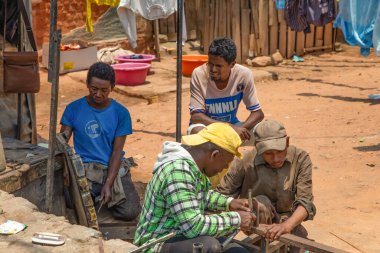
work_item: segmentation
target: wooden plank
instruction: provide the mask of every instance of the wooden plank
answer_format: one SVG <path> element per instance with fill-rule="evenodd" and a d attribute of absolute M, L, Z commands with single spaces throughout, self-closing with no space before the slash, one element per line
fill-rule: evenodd
<path fill-rule="evenodd" d="M 204 10 L 205 12 L 204 3 L 206 1 L 196 0 L 195 5 L 196 17 L 197 15 L 196 24 L 196 30 L 197 38 L 200 42 L 202 47 L 203 45 L 203 41 L 204 25 L 203 27 L 204 21 L 204 15 L 205 17 Z"/>
<path fill-rule="evenodd" d="M 210 26 L 210 0 L 205 0 L 203 1 L 205 10 L 204 11 L 204 22 L 203 41 L 203 52 L 206 54 L 208 54 L 209 40 L 210 32 L 209 34 Z"/>
<path fill-rule="evenodd" d="M 269 55 L 268 33 L 268 26 L 269 18 L 268 20 L 269 8 L 269 1 L 267 0 L 259 0 L 259 31 L 260 41 L 261 55 Z"/>
<path fill-rule="evenodd" d="M 255 57 L 257 56 L 256 45 L 255 33 L 254 35 L 253 33 L 249 35 L 249 56 L 250 58 Z"/>
<path fill-rule="evenodd" d="M 286 57 L 287 49 L 287 43 L 286 45 L 287 39 L 287 26 L 286 21 L 284 15 L 284 10 L 278 10 L 278 20 L 280 25 L 279 26 L 279 51 L 284 58 Z"/>
<path fill-rule="evenodd" d="M 310 33 L 307 33 L 306 36 L 305 48 L 310 48 L 314 46 L 315 29 L 315 26 L 311 24 L 310 25 Z"/>
<path fill-rule="evenodd" d="M 175 33 L 175 13 L 174 13 L 167 18 L 168 26 L 168 34 L 171 34 Z"/>
<path fill-rule="evenodd" d="M 211 0 L 210 3 L 210 19 L 209 36 L 209 43 L 214 40 L 215 36 L 214 38 L 214 29 L 215 13 L 215 1 L 218 1 L 216 0 Z"/>
<path fill-rule="evenodd" d="M 221 18 L 220 33 L 219 31 L 220 36 L 225 37 L 226 37 L 227 26 L 226 19 L 227 11 L 228 11 L 226 7 L 227 5 L 227 1 L 225 0 L 221 0 L 221 5 L 220 12 Z"/>
<path fill-rule="evenodd" d="M 226 0 L 226 37 L 230 38 L 232 37 L 231 24 L 232 15 L 231 12 L 232 14 L 231 5 L 231 0 Z"/>
<path fill-rule="evenodd" d="M 240 0 L 240 3 L 241 9 L 249 9 L 249 0 Z"/>
<path fill-rule="evenodd" d="M 232 15 L 232 38 L 234 41 L 236 45 L 237 49 L 237 55 L 236 59 L 237 63 L 242 63 L 241 50 L 241 35 L 240 16 L 240 1 L 234 1 L 231 7 L 232 7 L 233 12 Z"/>
<path fill-rule="evenodd" d="M 186 0 L 188 1 L 184 1 L 185 11 L 186 24 L 187 36 L 188 39 L 197 39 L 193 37 L 194 32 L 191 31 L 197 30 L 197 15 L 196 4 L 196 0 Z"/>
<path fill-rule="evenodd" d="M 159 33 L 161 34 L 163 34 L 167 35 L 168 33 L 168 25 L 167 18 L 163 18 L 165 19 L 160 19 L 159 22 Z"/>
<path fill-rule="evenodd" d="M 276 6 L 274 1 L 269 1 L 269 15 L 270 35 L 270 46 L 269 50 L 270 54 L 272 54 L 276 52 L 278 48 L 278 32 L 279 32 L 278 28 L 279 28 L 277 12 Z"/>
<path fill-rule="evenodd" d="M 318 26 L 317 28 L 316 26 L 315 37 L 315 41 L 314 45 L 317 47 L 322 46 L 323 44 L 323 38 L 324 28 L 320 26 Z"/>
<path fill-rule="evenodd" d="M 215 0 L 214 15 L 214 38 L 220 37 L 219 36 L 219 30 L 220 22 L 219 18 L 220 0 Z"/>
<path fill-rule="evenodd" d="M 346 251 L 342 250 L 313 241 L 290 234 L 282 234 L 278 240 L 278 241 L 283 242 L 283 243 L 314 252 L 323 253 L 349 253 Z M 252 228 L 253 232 L 259 235 L 263 236 L 265 233 L 266 229 L 260 226 L 258 227 L 254 227 Z"/>
<path fill-rule="evenodd" d="M 290 27 L 288 27 L 287 42 L 287 58 L 291 58 L 294 55 L 295 51 L 295 45 L 296 33 L 293 31 L 292 31 Z"/>
<path fill-rule="evenodd" d="M 241 25 L 242 29 L 241 34 L 242 41 L 241 45 L 242 49 L 242 60 L 244 64 L 248 58 L 249 54 L 249 42 L 250 22 L 250 14 L 251 10 L 249 9 L 242 9 L 241 12 Z"/>
<path fill-rule="evenodd" d="M 302 30 L 302 32 L 297 32 L 296 37 L 297 35 L 296 44 L 296 53 L 298 56 L 302 56 L 304 54 L 305 42 L 305 34 Z"/>
<path fill-rule="evenodd" d="M 331 23 L 329 23 L 325 25 L 324 32 L 324 36 L 323 41 L 324 41 L 323 45 L 327 46 L 328 45 L 332 45 L 333 43 L 333 39 L 332 41 L 333 35 L 333 24 Z"/>

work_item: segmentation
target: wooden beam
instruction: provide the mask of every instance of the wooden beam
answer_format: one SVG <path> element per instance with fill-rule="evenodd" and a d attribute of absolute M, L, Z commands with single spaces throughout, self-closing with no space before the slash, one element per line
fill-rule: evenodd
<path fill-rule="evenodd" d="M 278 240 L 279 241 L 283 243 L 314 252 L 323 253 L 349 253 L 346 251 L 342 250 L 313 241 L 290 234 L 282 234 Z M 260 226 L 258 227 L 254 227 L 252 228 L 253 232 L 257 234 L 262 236 L 265 235 L 265 228 Z"/>
<path fill-rule="evenodd" d="M 237 63 L 242 63 L 241 50 L 241 35 L 240 16 L 240 1 L 234 1 L 231 7 L 233 12 L 232 15 L 232 38 L 235 42 L 237 49 L 237 55 L 236 59 Z"/>
<path fill-rule="evenodd" d="M 268 21 L 269 7 L 269 1 L 267 0 L 260 0 L 259 3 L 259 32 L 260 40 L 261 54 L 265 56 L 269 54 L 268 33 L 268 25 L 269 19 Z"/>
<path fill-rule="evenodd" d="M 278 21 L 278 16 L 276 6 L 274 1 L 269 1 L 269 15 L 270 35 L 270 47 L 269 51 L 271 55 L 272 54 L 276 52 L 278 48 L 278 35 L 279 29 L 278 31 L 279 26 Z"/>
<path fill-rule="evenodd" d="M 242 9 L 241 12 L 241 25 L 242 29 L 241 34 L 242 42 L 241 40 L 242 54 L 242 60 L 244 64 L 247 59 L 248 59 L 249 53 L 249 45 L 250 40 L 249 36 L 250 28 L 250 14 L 251 10 L 249 9 Z"/>
<path fill-rule="evenodd" d="M 291 58 L 295 52 L 295 45 L 296 33 L 293 31 L 292 31 L 290 27 L 288 27 L 287 40 L 287 58 Z"/>

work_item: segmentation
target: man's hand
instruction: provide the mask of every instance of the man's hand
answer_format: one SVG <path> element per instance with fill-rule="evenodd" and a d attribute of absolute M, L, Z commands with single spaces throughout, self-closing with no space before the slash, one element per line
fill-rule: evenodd
<path fill-rule="evenodd" d="M 254 223 L 256 219 L 256 217 L 253 213 L 244 211 L 236 211 L 239 213 L 241 220 L 241 222 L 240 227 L 243 232 L 247 232 L 251 230 L 251 228 Z"/>
<path fill-rule="evenodd" d="M 248 200 L 246 199 L 234 199 L 230 202 L 229 206 L 229 210 L 232 211 L 244 211 L 249 212 L 250 210 L 248 206 Z"/>
<path fill-rule="evenodd" d="M 281 235 L 286 234 L 291 232 L 291 229 L 285 224 L 287 223 L 281 223 L 279 224 L 263 225 L 266 230 L 264 237 L 271 240 L 278 240 Z"/>
<path fill-rule="evenodd" d="M 249 140 L 251 136 L 250 132 L 249 131 L 249 130 L 244 127 L 235 125 L 231 125 L 233 128 L 239 135 L 242 141 Z"/>
<path fill-rule="evenodd" d="M 101 194 L 101 198 L 104 203 L 105 204 L 109 202 L 110 200 L 111 202 L 112 197 L 111 193 L 112 191 L 112 187 L 108 184 L 107 183 L 102 187 Z"/>

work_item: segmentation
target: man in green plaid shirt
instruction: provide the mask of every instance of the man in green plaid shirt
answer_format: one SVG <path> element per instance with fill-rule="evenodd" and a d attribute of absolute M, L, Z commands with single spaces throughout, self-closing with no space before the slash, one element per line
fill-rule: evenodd
<path fill-rule="evenodd" d="M 231 243 L 225 248 L 221 250 L 221 244 L 223 237 L 230 234 L 238 229 L 249 231 L 252 224 L 256 218 L 250 211 L 247 199 L 234 199 L 210 190 L 210 182 L 208 178 L 218 173 L 229 165 L 235 156 L 242 157 L 237 148 L 241 145 L 241 139 L 231 126 L 225 123 L 218 122 L 209 125 L 196 134 L 183 136 L 184 145 L 176 142 L 164 142 L 163 151 L 159 154 L 153 170 L 153 177 L 148 184 L 145 194 L 145 199 L 143 208 L 135 235 L 134 242 L 138 246 L 176 231 L 177 236 L 163 243 L 152 246 L 145 252 L 159 252 L 163 253 L 172 252 L 180 253 L 192 252 L 192 243 L 203 243 L 203 252 L 250 252 L 235 243 Z M 206 214 L 206 210 L 213 211 L 224 211 L 217 214 Z"/>

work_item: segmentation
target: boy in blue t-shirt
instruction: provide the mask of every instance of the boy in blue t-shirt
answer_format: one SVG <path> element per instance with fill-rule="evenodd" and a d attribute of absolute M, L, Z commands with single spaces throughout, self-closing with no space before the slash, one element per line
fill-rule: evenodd
<path fill-rule="evenodd" d="M 61 119 L 61 132 L 65 132 L 69 140 L 72 134 L 74 135 L 74 147 L 76 152 L 82 158 L 93 199 L 99 196 L 103 203 L 107 204 L 114 217 L 125 220 L 132 220 L 137 217 L 141 210 L 138 194 L 132 182 L 127 162 L 124 159 L 123 147 L 127 136 L 132 133 L 132 126 L 129 111 L 123 106 L 109 97 L 110 92 L 112 91 L 115 85 L 115 74 L 112 67 L 104 63 L 99 62 L 92 65 L 88 71 L 86 83 L 90 94 L 69 104 L 66 108 Z"/>

